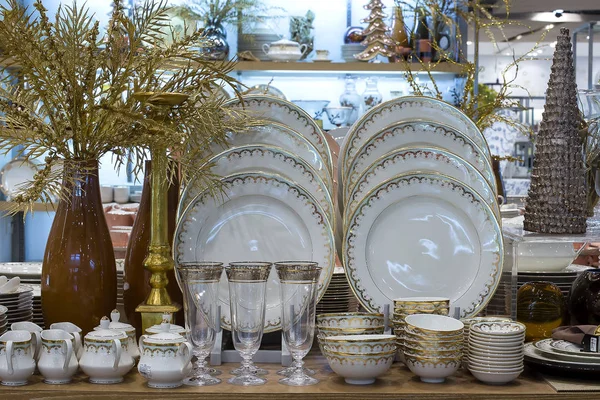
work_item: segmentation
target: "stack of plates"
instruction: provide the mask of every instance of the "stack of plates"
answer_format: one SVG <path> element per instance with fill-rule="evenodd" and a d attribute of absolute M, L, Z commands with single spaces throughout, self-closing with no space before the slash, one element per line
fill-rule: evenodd
<path fill-rule="evenodd" d="M 470 329 L 473 324 L 481 322 L 511 322 L 512 320 L 507 317 L 498 317 L 490 316 L 488 317 L 479 317 L 467 318 L 461 319 L 464 325 L 464 344 L 465 342 L 464 355 L 465 357 L 464 360 L 465 366 L 468 358 L 469 350 L 468 346 L 470 334 Z"/>
<path fill-rule="evenodd" d="M 117 281 L 117 298 L 116 307 L 119 311 L 123 319 L 126 314 L 124 308 L 123 294 L 124 288 L 124 259 L 116 259 Z"/>
<path fill-rule="evenodd" d="M 358 301 L 352 292 L 342 268 L 336 268 L 329 285 L 322 299 L 317 305 L 317 314 L 333 313 L 358 312 Z"/>
<path fill-rule="evenodd" d="M 33 313 L 32 322 L 33 322 L 42 328 L 45 328 L 45 325 L 42 311 L 41 298 L 41 285 L 37 284 L 33 284 L 29 285 L 33 288 Z"/>
<path fill-rule="evenodd" d="M 0 306 L 0 335 L 1 335 L 8 330 L 8 326 L 7 315 L 8 308 L 4 306 Z"/>
<path fill-rule="evenodd" d="M 201 182 L 191 181 L 182 192 L 179 209 L 179 223 L 175 233 L 174 248 L 175 264 L 204 260 L 218 260 L 226 264 L 233 261 L 260 261 L 309 260 L 317 262 L 322 269 L 318 284 L 318 300 L 322 299 L 333 275 L 336 253 L 333 229 L 338 219 L 333 201 L 333 165 L 331 152 L 325 135 L 311 116 L 295 104 L 276 97 L 264 95 L 249 95 L 229 100 L 225 105 L 234 110 L 244 110 L 259 116 L 268 122 L 263 126 L 250 128 L 244 132 L 229 132 L 228 137 L 231 148 L 225 149 L 215 145 L 211 150 L 215 155 L 210 161 L 213 173 L 222 177 L 220 181 L 223 195 L 216 198 Z M 267 287 L 266 302 L 265 333 L 281 329 L 281 306 L 277 275 L 272 269 Z M 223 328 L 230 329 L 229 294 L 224 273 L 220 296 Z M 348 310 L 352 294 L 346 289 L 341 290 L 328 299 L 328 308 Z"/>
<path fill-rule="evenodd" d="M 600 370 L 600 353 L 587 352 L 583 352 L 581 346 L 562 340 L 545 339 L 532 343 L 525 344 L 525 362 L 540 367 L 546 371 L 556 373 L 562 376 L 567 375 L 574 375 L 579 377 L 583 374 L 593 374 L 595 377 Z"/>
<path fill-rule="evenodd" d="M 454 107 L 437 99 L 420 96 L 406 96 L 391 100 L 372 108 L 354 123 L 345 137 L 338 159 L 339 203 L 343 211 L 342 260 L 352 289 L 368 312 L 382 312 L 384 304 L 392 304 L 394 298 L 418 295 L 423 297 L 436 296 L 449 298 L 453 309 L 459 307 L 461 318 L 473 316 L 480 312 L 492 297 L 500 280 L 504 254 L 496 185 L 491 164 L 491 154 L 485 138 L 470 118 Z"/>
<path fill-rule="evenodd" d="M 33 317 L 33 288 L 28 285 L 21 284 L 17 290 L 12 293 L 0 294 L 0 304 L 8 309 L 6 313 L 7 322 L 9 326 L 13 323 L 23 321 L 32 321 Z"/>
<path fill-rule="evenodd" d="M 360 44 L 354 44 L 350 43 L 352 44 L 344 44 L 341 46 L 342 58 L 343 58 L 345 62 L 357 62 L 360 60 L 358 60 L 353 56 L 363 51 L 366 47 Z"/>
<path fill-rule="evenodd" d="M 251 51 L 253 55 L 262 61 L 270 61 L 270 59 L 263 50 L 263 46 L 266 44 L 270 44 L 281 39 L 278 34 L 247 34 L 245 35 L 239 35 L 238 44 L 238 53 L 245 51 Z"/>

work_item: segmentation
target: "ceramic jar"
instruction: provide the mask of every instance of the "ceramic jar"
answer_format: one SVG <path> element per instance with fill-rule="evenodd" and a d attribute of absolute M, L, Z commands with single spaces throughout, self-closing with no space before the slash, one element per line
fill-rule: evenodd
<path fill-rule="evenodd" d="M 34 353 L 34 346 L 31 333 L 24 330 L 9 331 L 0 336 L 0 384 L 7 386 L 19 386 L 26 385 L 29 377 L 33 374 L 36 365 L 33 357 Z"/>
<path fill-rule="evenodd" d="M 69 383 L 76 372 L 79 366 L 74 349 L 74 339 L 73 335 L 63 330 L 54 329 L 44 330 L 41 334 L 41 340 L 42 346 L 37 366 L 42 376 L 44 376 L 44 382 L 50 384 L 64 384 Z"/>
<path fill-rule="evenodd" d="M 76 325 L 70 322 L 61 322 L 57 323 L 50 324 L 50 329 L 57 329 L 62 330 L 71 334 L 74 338 L 75 345 L 74 350 L 76 354 L 77 359 L 81 358 L 83 354 L 83 348 L 82 344 L 81 335 L 82 330 Z"/>
<path fill-rule="evenodd" d="M 573 283 L 569 295 L 568 308 L 571 318 L 571 325 L 600 325 L 600 269 L 590 269 L 582 272 Z"/>
<path fill-rule="evenodd" d="M 523 323 L 526 327 L 526 342 L 550 338 L 552 334 L 553 329 L 563 325 L 566 304 L 564 297 L 560 289 L 553 283 L 542 281 L 526 282 L 517 292 L 517 321 Z"/>
<path fill-rule="evenodd" d="M 182 381 L 191 371 L 192 346 L 179 334 L 170 332 L 170 323 L 164 322 L 161 326 L 161 332 L 150 336 L 144 334 L 140 339 L 139 347 L 141 354 L 140 362 L 138 366 L 138 371 L 144 378 L 148 380 L 148 386 L 154 388 L 174 388 L 182 385 Z"/>
<path fill-rule="evenodd" d="M 117 330 L 109 329 L 110 320 L 106 317 L 103 317 L 100 324 L 101 329 L 93 331 L 87 334 L 84 339 L 84 352 L 80 362 L 80 366 L 84 373 L 89 376 L 90 383 L 105 384 L 111 384 L 123 382 L 123 376 L 127 374 L 134 365 L 134 361 L 127 349 L 128 338 L 125 332 Z"/>
<path fill-rule="evenodd" d="M 130 355 L 135 359 L 133 360 L 138 360 L 140 356 L 140 353 L 136 343 L 136 332 L 135 328 L 131 325 L 126 323 L 119 322 L 120 316 L 120 312 L 116 309 L 111 312 L 111 321 L 107 329 L 121 331 L 126 333 L 127 337 L 127 350 Z M 100 325 L 94 328 L 95 331 L 103 329 Z"/>
<path fill-rule="evenodd" d="M 297 61 L 307 52 L 307 47 L 305 44 L 299 45 L 299 43 L 284 39 L 268 44 L 263 44 L 263 51 L 271 60 L 279 62 Z"/>

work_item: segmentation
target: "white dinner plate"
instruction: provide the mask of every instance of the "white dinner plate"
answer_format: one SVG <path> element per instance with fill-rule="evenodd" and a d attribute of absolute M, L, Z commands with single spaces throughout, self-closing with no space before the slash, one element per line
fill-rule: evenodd
<path fill-rule="evenodd" d="M 600 355 L 592 353 L 581 353 L 577 354 L 573 352 L 565 352 L 565 345 L 558 346 L 553 344 L 557 340 L 549 339 L 545 339 L 534 342 L 533 344 L 538 351 L 547 357 L 557 360 L 569 361 L 572 362 L 585 363 L 600 364 Z M 560 350 L 556 348 L 560 346 Z"/>
<path fill-rule="evenodd" d="M 39 280 L 41 276 L 42 266 L 42 262 L 5 262 L 0 264 L 0 275 L 18 276 L 22 278 L 29 277 L 33 277 Z"/>
<path fill-rule="evenodd" d="M 9 199 L 16 194 L 22 189 L 22 185 L 27 182 L 32 181 L 35 174 L 38 170 L 38 166 L 35 161 L 30 160 L 26 160 L 22 158 L 15 158 L 4 165 L 0 171 L 0 190 Z"/>
<path fill-rule="evenodd" d="M 334 172 L 331 153 L 327 142 L 324 133 L 311 116 L 298 106 L 288 101 L 273 96 L 263 95 L 248 95 L 243 97 L 243 102 L 238 98 L 232 99 L 225 103 L 225 106 L 253 112 L 257 118 L 261 118 L 266 120 L 280 123 L 299 133 L 307 139 L 317 150 L 321 155 L 327 166 L 330 173 Z"/>
<path fill-rule="evenodd" d="M 455 154 L 436 147 L 424 148 L 409 147 L 395 150 L 379 158 L 366 169 L 358 178 L 354 178 L 355 174 L 354 169 L 348 178 L 347 187 L 352 186 L 347 192 L 346 203 L 344 210 L 345 216 L 351 216 L 356 206 L 367 193 L 380 183 L 395 176 L 412 171 L 425 172 L 437 172 L 457 179 L 473 189 L 490 204 L 498 220 L 501 220 L 500 213 L 495 190 L 491 188 L 488 182 L 475 167 Z M 357 183 L 352 184 L 353 180 Z"/>
<path fill-rule="evenodd" d="M 278 123 L 269 123 L 267 126 L 252 127 L 243 133 L 234 134 L 230 132 L 228 135 L 228 141 L 232 147 L 238 147 L 250 145 L 263 145 L 281 148 L 291 153 L 304 160 L 316 170 L 327 186 L 333 190 L 333 178 L 325 160 L 312 143 L 306 138 L 296 131 L 288 127 Z M 218 154 L 226 150 L 216 145 L 211 149 L 214 154 Z"/>
<path fill-rule="evenodd" d="M 484 199 L 472 189 L 452 178 L 438 174 L 405 174 L 381 183 L 362 200 L 346 226 L 343 244 L 343 260 L 351 287 L 363 306 L 371 312 L 382 312 L 384 304 L 393 304 L 393 299 L 400 297 L 444 296 L 450 299 L 451 307 L 460 307 L 460 318 L 469 317 L 478 313 L 491 299 L 500 280 L 503 256 L 503 244 L 500 226 L 493 212 Z"/>
<path fill-rule="evenodd" d="M 356 153 L 351 161 L 344 187 L 349 191 L 357 181 L 361 174 L 380 158 L 393 150 L 408 147 L 434 147 L 446 150 L 458 156 L 475 167 L 485 178 L 491 187 L 496 191 L 496 185 L 492 167 L 489 161 L 476 144 L 461 132 L 451 127 L 436 123 L 419 120 L 410 120 L 394 124 L 372 135 Z"/>
<path fill-rule="evenodd" d="M 241 173 L 222 178 L 224 192 L 222 198 L 214 199 L 206 192 L 199 194 L 190 204 L 181 216 L 175 233 L 174 246 L 176 264 L 203 260 L 227 263 L 235 261 L 258 261 L 309 260 L 316 261 L 322 269 L 318 285 L 318 300 L 324 295 L 335 266 L 335 249 L 332 228 L 322 207 L 304 188 L 281 176 L 263 173 Z M 267 287 L 265 333 L 281 329 L 280 298 L 277 273 L 272 269 Z M 227 280 L 224 274 L 220 282 L 221 325 L 228 330 L 231 326 Z"/>
<path fill-rule="evenodd" d="M 213 157 L 208 164 L 213 166 L 211 172 L 220 176 L 225 176 L 243 172 L 262 172 L 278 174 L 295 182 L 309 191 L 320 203 L 327 215 L 332 225 L 335 226 L 335 209 L 331 198 L 332 186 L 327 186 L 317 171 L 303 159 L 283 149 L 277 147 L 264 145 L 247 145 L 226 150 Z M 190 202 L 204 189 L 202 184 L 192 180 L 185 188 L 181 196 L 178 215 L 182 213 Z M 320 172 L 328 172 L 325 168 Z"/>
<path fill-rule="evenodd" d="M 391 125 L 409 119 L 422 119 L 447 125 L 463 133 L 476 144 L 487 159 L 491 163 L 491 154 L 484 136 L 471 119 L 461 111 L 449 104 L 434 98 L 422 96 L 403 96 L 382 103 L 363 114 L 359 120 L 354 123 L 345 138 L 340 154 L 341 166 L 339 170 L 341 175 L 341 182 L 345 182 L 346 176 L 350 169 L 350 164 L 359 148 L 373 135 Z"/>

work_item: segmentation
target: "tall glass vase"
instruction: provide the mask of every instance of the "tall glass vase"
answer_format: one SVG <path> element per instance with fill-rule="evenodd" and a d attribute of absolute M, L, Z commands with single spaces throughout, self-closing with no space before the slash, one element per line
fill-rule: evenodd
<path fill-rule="evenodd" d="M 114 252 L 101 201 L 97 160 L 92 160 L 65 165 L 63 185 L 67 197 L 59 202 L 46 246 L 43 264 L 41 281 L 42 309 L 46 325 L 67 321 L 77 325 L 85 332 L 92 331 L 102 317 L 109 314 L 116 306 L 117 284 Z"/>
<path fill-rule="evenodd" d="M 135 311 L 136 307 L 146 299 L 150 291 L 149 281 L 151 274 L 144 266 L 144 261 L 148 255 L 150 241 L 151 207 L 151 178 L 152 164 L 149 159 L 145 164 L 145 172 L 142 196 L 135 221 L 132 230 L 125 257 L 124 274 L 124 287 L 123 298 L 125 312 L 129 323 L 135 327 L 138 339 L 144 333 L 142 327 L 141 314 Z M 168 229 L 169 241 L 172 241 L 176 225 L 176 216 L 179 197 L 179 180 L 174 180 L 170 185 L 168 191 Z M 169 271 L 167 275 L 169 282 L 167 290 L 172 300 L 182 305 L 183 298 L 175 277 L 174 271 Z M 175 317 L 175 323 L 183 324 L 183 309 Z"/>

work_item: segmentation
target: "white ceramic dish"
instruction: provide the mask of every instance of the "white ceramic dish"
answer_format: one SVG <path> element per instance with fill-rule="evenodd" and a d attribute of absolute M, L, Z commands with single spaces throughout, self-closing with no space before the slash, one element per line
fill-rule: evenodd
<path fill-rule="evenodd" d="M 413 357 L 404 355 L 405 363 L 413 373 L 417 375 L 423 382 L 430 383 L 440 383 L 444 382 L 446 378 L 452 375 L 457 371 L 461 364 L 460 358 L 442 359 L 437 359 L 435 358 L 429 359 L 421 357 Z"/>
<path fill-rule="evenodd" d="M 479 333 L 483 335 L 492 336 L 510 337 L 519 336 L 524 334 L 526 329 L 525 325 L 518 322 L 478 322 L 470 326 L 470 334 Z"/>
<path fill-rule="evenodd" d="M 34 161 L 21 158 L 15 158 L 4 165 L 0 171 L 0 190 L 9 200 L 23 188 L 23 184 L 32 181 L 35 174 L 38 170 L 38 164 Z"/>
<path fill-rule="evenodd" d="M 468 369 L 474 377 L 480 381 L 488 384 L 497 385 L 501 385 L 506 384 L 515 380 L 522 373 L 522 369 L 514 372 L 506 372 L 508 373 L 500 372 L 493 372 L 482 370 L 473 369 Z"/>
<path fill-rule="evenodd" d="M 388 353 L 363 355 L 349 356 L 334 355 L 326 352 L 325 355 L 330 366 L 335 373 L 343 377 L 347 384 L 364 385 L 375 383 L 376 378 L 386 373 L 391 367 L 396 355 L 396 351 Z"/>
<path fill-rule="evenodd" d="M 500 226 L 492 211 L 484 200 L 473 190 L 452 178 L 433 174 L 415 174 L 400 176 L 382 183 L 363 199 L 351 218 L 347 221 L 343 243 L 343 262 L 352 289 L 363 306 L 371 312 L 381 312 L 383 305 L 392 303 L 395 298 L 412 294 L 424 296 L 444 296 L 450 298 L 450 304 L 461 309 L 461 317 L 470 317 L 483 309 L 494 293 L 499 282 L 503 255 L 503 244 Z"/>
<path fill-rule="evenodd" d="M 508 347 L 513 347 L 518 346 L 524 342 L 524 337 L 511 338 L 511 340 L 506 340 L 508 339 L 501 340 L 482 338 L 475 335 L 477 334 L 470 334 L 468 341 L 469 341 L 469 346 L 473 344 L 483 346 Z"/>
<path fill-rule="evenodd" d="M 336 336 L 330 336 L 321 338 L 320 341 L 323 348 L 327 351 L 332 352 L 354 354 L 361 354 L 384 353 L 391 352 L 396 350 L 396 335 L 338 335 Z"/>
<path fill-rule="evenodd" d="M 206 192 L 200 193 L 182 213 L 174 238 L 175 265 L 183 262 L 217 259 L 225 263 L 242 260 L 258 261 L 289 260 L 310 260 L 318 262 L 322 269 L 318 285 L 318 300 L 322 297 L 331 278 L 335 264 L 335 249 L 332 228 L 323 209 L 315 199 L 301 187 L 287 179 L 280 176 L 260 173 L 242 173 L 223 178 L 224 195 L 222 199 L 214 199 Z M 272 269 L 267 288 L 265 331 L 270 332 L 281 328 L 279 283 L 276 272 Z M 225 274 L 220 287 L 221 323 L 224 328 L 230 329 L 229 291 Z"/>
<path fill-rule="evenodd" d="M 317 325 L 321 327 L 340 328 L 357 328 L 376 327 L 380 327 L 384 325 L 384 315 L 379 313 L 355 313 L 349 312 L 347 313 L 337 313 L 321 314 L 317 315 L 316 320 Z"/>
<path fill-rule="evenodd" d="M 498 220 L 501 220 L 496 191 L 491 187 L 489 182 L 475 167 L 455 154 L 440 148 L 430 147 L 424 148 L 411 147 L 394 150 L 378 158 L 363 170 L 364 166 L 371 161 L 371 156 L 365 155 L 363 164 L 351 169 L 345 186 L 344 199 L 346 204 L 344 210 L 345 215 L 351 215 L 364 195 L 380 183 L 397 175 L 413 171 L 426 172 L 435 172 L 452 177 L 471 187 L 490 204 Z"/>
<path fill-rule="evenodd" d="M 562 353 L 570 355 L 600 359 L 600 354 L 592 352 L 586 352 L 582 351 L 582 347 L 570 342 L 563 340 L 552 340 L 548 342 L 548 343 L 551 348 L 558 353 Z"/>
<path fill-rule="evenodd" d="M 469 138 L 480 148 L 486 158 L 491 161 L 491 154 L 484 136 L 471 119 L 462 112 L 449 104 L 436 99 L 422 96 L 405 96 L 386 101 L 371 109 L 353 124 L 344 141 L 340 155 L 340 164 L 341 182 L 345 182 L 346 176 L 350 169 L 350 164 L 358 149 L 374 134 L 399 121 L 420 118 L 444 124 L 464 133 Z"/>
<path fill-rule="evenodd" d="M 307 139 L 317 150 L 323 159 L 331 174 L 333 171 L 333 166 L 331 153 L 326 139 L 324 134 L 312 117 L 301 108 L 290 102 L 271 96 L 253 95 L 243 96 L 243 102 L 237 98 L 229 100 L 225 105 L 232 108 L 244 109 L 255 113 L 257 117 L 280 123 L 299 133 Z"/>
<path fill-rule="evenodd" d="M 517 355 L 512 357 L 508 357 L 500 358 L 495 356 L 491 357 L 484 357 L 478 353 L 470 352 L 469 355 L 469 362 L 470 362 L 482 365 L 487 365 L 501 367 L 508 367 L 513 365 L 522 363 L 523 359 L 523 355 Z"/>
<path fill-rule="evenodd" d="M 331 179 L 331 175 L 322 163 L 314 163 L 311 167 L 305 160 L 286 150 L 277 147 L 264 145 L 247 145 L 230 149 L 220 153 L 206 163 L 213 166 L 211 172 L 219 176 L 226 176 L 238 173 L 249 172 L 262 172 L 278 174 L 295 182 L 309 191 L 320 203 L 327 215 L 332 225 L 335 226 L 336 213 L 330 193 L 334 192 L 332 180 L 326 184 L 323 179 Z M 204 185 L 193 179 L 186 186 L 181 196 L 180 203 L 180 214 L 195 197 L 205 189 Z M 314 166 L 322 169 L 319 171 L 315 170 Z"/>
<path fill-rule="evenodd" d="M 406 324 L 406 330 L 413 333 L 422 334 L 426 334 L 430 333 L 437 334 L 439 333 L 450 334 L 462 333 L 462 329 L 464 329 L 464 324 L 460 321 L 450 317 L 431 314 L 417 314 L 413 315 L 407 316 L 405 320 Z"/>
<path fill-rule="evenodd" d="M 553 359 L 581 363 L 600 364 L 600 356 L 593 357 L 584 353 L 578 354 L 566 353 L 566 352 L 557 350 L 555 346 L 552 346 L 553 339 L 544 339 L 533 343 L 536 350 L 546 356 Z"/>
<path fill-rule="evenodd" d="M 577 250 L 574 247 L 572 243 L 558 242 L 523 242 L 518 247 L 518 261 L 517 266 L 519 272 L 549 272 L 562 271 L 571 264 L 579 254 L 583 247 Z"/>

